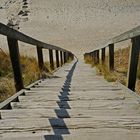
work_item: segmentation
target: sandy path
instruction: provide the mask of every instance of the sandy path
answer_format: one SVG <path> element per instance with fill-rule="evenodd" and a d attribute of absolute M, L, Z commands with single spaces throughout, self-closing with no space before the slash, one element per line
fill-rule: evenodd
<path fill-rule="evenodd" d="M 139 25 L 140 21 L 140 0 L 82 0 L 70 0 L 72 1 L 64 0 L 27 0 L 29 4 L 27 8 L 30 12 L 30 15 L 28 16 L 29 20 L 25 22 L 20 22 L 20 31 L 21 31 L 41 40 L 50 43 L 70 50 L 74 52 L 79 56 L 86 52 L 91 50 L 94 48 L 103 44 L 110 38 L 123 32 Z M 26 16 L 22 21 L 26 20 Z"/>

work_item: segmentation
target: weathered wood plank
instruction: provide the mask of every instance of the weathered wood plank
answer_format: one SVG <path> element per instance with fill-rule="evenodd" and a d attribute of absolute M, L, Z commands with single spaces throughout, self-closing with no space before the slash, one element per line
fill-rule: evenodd
<path fill-rule="evenodd" d="M 135 108 L 139 108 L 139 103 L 138 105 L 137 101 L 125 100 L 114 100 L 116 101 L 110 100 L 92 100 L 92 98 L 89 102 L 83 100 L 79 101 L 81 100 L 73 101 L 53 101 L 41 102 L 37 102 L 23 101 L 19 103 L 15 102 L 12 102 L 11 105 L 13 109 L 19 109 L 17 108 L 27 109 L 44 108 L 58 109 L 62 108 L 67 109 L 78 108 L 76 109 L 81 108 L 91 110 L 98 109 L 102 109 L 100 110 L 107 109 L 124 109 L 124 108 L 126 109 L 131 108 L 129 109 Z"/>
<path fill-rule="evenodd" d="M 15 109 L 13 110 L 3 110 L 1 111 L 2 119 L 6 120 L 7 119 L 15 119 L 32 118 L 88 118 L 86 119 L 91 118 L 94 116 L 112 116 L 117 116 L 118 118 L 122 116 L 138 116 L 140 115 L 140 111 L 138 110 L 133 110 L 135 109 L 129 110 L 131 109 L 125 110 L 113 110 L 105 109 L 101 111 L 99 110 L 94 110 L 76 109 L 67 109 L 69 110 L 61 109 L 54 109 L 56 110 L 50 109 Z"/>
<path fill-rule="evenodd" d="M 80 134 L 76 135 L 77 134 L 71 135 L 71 133 L 68 137 L 68 135 L 48 135 L 46 134 L 38 136 L 30 136 L 32 135 L 28 136 L 21 137 L 19 136 L 20 137 L 6 138 L 2 138 L 2 140 L 20 140 L 18 139 L 23 140 L 45 140 L 43 139 L 50 140 L 92 140 L 90 139 L 98 140 L 104 138 L 104 140 L 117 140 L 121 137 L 124 140 L 139 140 L 140 134 L 137 132 L 110 132 L 111 133 L 107 132 L 99 132 L 101 133 L 96 132 L 92 133 L 94 134 L 90 133 L 84 134 L 81 132 Z"/>
<path fill-rule="evenodd" d="M 33 132 L 42 131 L 46 131 L 46 132 L 53 128 L 54 129 L 59 129 L 59 133 L 63 134 L 63 130 L 61 129 L 66 129 L 70 132 L 71 129 L 83 130 L 88 128 L 91 131 L 95 129 L 108 128 L 108 129 L 110 128 L 115 131 L 116 127 L 119 130 L 131 130 L 131 129 L 135 130 L 140 129 L 139 118 L 139 116 L 128 116 L 130 117 L 123 116 L 119 118 L 116 116 L 105 116 L 107 117 L 101 116 L 93 116 L 93 118 L 76 118 L 58 119 L 53 119 L 55 118 L 49 119 L 44 118 L 24 119 L 17 120 L 17 119 L 4 120 L 0 120 L 1 127 L 0 130 L 0 134 L 8 132 L 9 129 L 11 133 L 12 132 L 26 132 L 28 131 Z M 67 134 L 69 134 L 68 132 Z"/>

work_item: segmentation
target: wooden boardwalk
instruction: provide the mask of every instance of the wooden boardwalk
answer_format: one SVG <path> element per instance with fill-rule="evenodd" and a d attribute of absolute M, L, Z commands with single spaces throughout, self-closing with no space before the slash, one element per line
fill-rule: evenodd
<path fill-rule="evenodd" d="M 71 63 L 65 65 L 56 72 L 52 78 L 41 81 L 38 85 L 33 86 L 30 90 L 26 90 L 25 95 L 27 96 L 20 96 L 19 99 L 20 102 L 11 102 L 12 110 L 1 110 L 1 114 L 2 118 L 0 121 L 0 140 L 52 140 L 50 139 L 59 140 L 98 140 L 102 139 L 107 140 L 126 140 L 140 140 L 140 105 L 133 96 L 128 93 L 125 93 L 123 89 L 116 85 L 108 82 L 103 79 L 103 77 L 96 75 L 96 70 L 83 62 L 84 61 L 76 61 L 76 60 Z"/>

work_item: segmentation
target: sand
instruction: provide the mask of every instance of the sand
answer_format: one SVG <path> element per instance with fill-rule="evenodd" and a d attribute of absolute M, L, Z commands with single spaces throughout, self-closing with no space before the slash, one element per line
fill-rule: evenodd
<path fill-rule="evenodd" d="M 66 49 L 70 50 L 76 54 L 77 56 L 82 57 L 83 53 L 88 52 L 99 46 L 103 46 L 109 39 L 119 34 L 137 26 L 140 25 L 140 0 L 27 0 L 27 5 L 23 9 L 23 0 L 10 0 L 12 2 L 6 5 L 7 8 L 0 9 L 0 21 L 6 24 L 8 23 L 9 19 L 14 18 L 14 24 L 18 23 L 17 29 L 22 32 L 45 42 L 62 47 Z M 9 1 L 7 0 L 0 0 L 0 8 L 2 4 L 5 6 L 5 1 Z M 17 14 L 21 11 L 25 11 L 28 13 L 19 15 Z M 0 36 L 1 44 L 3 41 Z M 29 52 L 28 50 L 23 52 Z M 4 47 L 4 45 L 0 46 Z"/>

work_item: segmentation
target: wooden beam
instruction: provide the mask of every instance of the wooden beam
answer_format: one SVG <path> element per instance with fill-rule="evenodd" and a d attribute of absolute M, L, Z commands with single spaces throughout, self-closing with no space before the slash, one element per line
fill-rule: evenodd
<path fill-rule="evenodd" d="M 8 38 L 7 38 L 9 50 L 11 61 L 14 74 L 14 78 L 15 82 L 16 91 L 18 91 L 24 88 L 24 86 L 22 76 L 20 61 L 20 57 L 19 50 L 18 41 L 14 39 Z"/>
<path fill-rule="evenodd" d="M 13 39 L 21 41 L 32 45 L 39 46 L 43 47 L 43 48 L 55 50 L 68 51 L 64 49 L 50 44 L 45 43 L 33 38 L 22 33 L 18 31 L 8 27 L 9 26 L 3 25 L 5 24 L 0 23 L 0 34 L 1 34 L 10 38 L 14 38 Z"/>
<path fill-rule="evenodd" d="M 134 91 L 135 91 L 135 87 L 137 75 L 137 69 L 139 56 L 140 46 L 140 36 L 138 37 L 136 37 L 132 39 L 132 46 L 130 50 L 129 66 L 128 73 L 128 88 Z"/>
<path fill-rule="evenodd" d="M 59 66 L 59 53 L 57 49 L 56 51 L 56 63 L 57 69 Z"/>
<path fill-rule="evenodd" d="M 138 26 L 134 28 L 119 35 L 115 37 L 110 40 L 111 44 L 113 44 L 121 42 L 132 38 L 136 37 L 140 35 L 140 26 Z"/>
<path fill-rule="evenodd" d="M 53 50 L 49 49 L 49 53 L 50 63 L 50 67 L 53 71 L 54 69 L 54 63 L 53 54 Z"/>
<path fill-rule="evenodd" d="M 106 63 L 105 62 L 105 48 L 102 48 L 101 56 L 102 64 Z"/>
<path fill-rule="evenodd" d="M 109 44 L 109 68 L 111 71 L 114 70 L 114 44 Z"/>
<path fill-rule="evenodd" d="M 38 46 L 37 45 L 37 50 L 38 62 L 40 70 L 42 71 L 44 67 L 44 63 L 43 56 L 42 48 Z"/>

